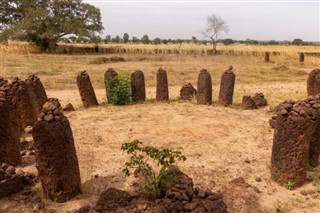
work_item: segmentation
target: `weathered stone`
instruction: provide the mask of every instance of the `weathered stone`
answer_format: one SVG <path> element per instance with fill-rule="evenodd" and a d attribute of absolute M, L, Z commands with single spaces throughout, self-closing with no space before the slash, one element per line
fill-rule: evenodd
<path fill-rule="evenodd" d="M 10 178 L 10 179 L 3 180 L 1 181 L 0 179 L 0 198 L 2 198 L 18 192 L 22 190 L 23 190 L 22 176 L 16 175 L 15 175 Z"/>
<path fill-rule="evenodd" d="M 159 68 L 158 72 L 157 73 L 156 80 L 157 78 L 156 89 L 156 100 L 159 101 L 168 101 L 169 99 L 169 93 L 168 84 L 167 73 L 165 69 Z"/>
<path fill-rule="evenodd" d="M 267 100 L 265 98 L 263 93 L 256 93 L 252 98 L 258 108 L 260 107 L 267 106 L 268 104 Z"/>
<path fill-rule="evenodd" d="M 26 125 L 29 126 L 33 126 L 36 121 L 37 121 L 37 117 L 41 111 L 44 104 L 47 100 L 48 99 L 46 93 L 46 92 L 39 78 L 35 75 L 31 75 L 25 80 L 26 84 L 26 87 L 30 103 L 32 109 L 29 113 L 28 119 Z"/>
<path fill-rule="evenodd" d="M 243 96 L 242 103 L 243 110 L 244 109 L 256 109 L 258 108 L 255 103 L 255 101 L 250 97 L 252 96 Z"/>
<path fill-rule="evenodd" d="M 75 110 L 72 104 L 70 103 L 69 103 L 63 107 L 62 110 L 63 111 L 74 111 Z"/>
<path fill-rule="evenodd" d="M 306 179 L 306 171 L 308 163 L 309 147 L 309 143 L 311 139 L 314 127 L 317 124 L 307 117 L 297 116 L 292 115 L 286 116 L 279 115 L 277 118 L 277 124 L 275 130 L 273 142 L 271 164 L 271 170 L 272 178 L 279 184 L 283 185 L 289 182 L 293 183 L 295 187 L 299 186 L 305 183 Z"/>
<path fill-rule="evenodd" d="M 18 113 L 15 103 L 10 97 L 6 95 L 1 97 L 6 100 L 0 106 L 0 162 L 4 162 L 13 165 L 17 165 L 21 163 L 20 148 L 20 129 Z"/>
<path fill-rule="evenodd" d="M 222 74 L 220 86 L 219 97 L 219 103 L 226 106 L 229 105 L 231 105 L 233 101 L 233 97 L 235 82 L 235 75 L 232 70 L 233 69 L 231 65 L 228 70 L 227 70 Z"/>
<path fill-rule="evenodd" d="M 315 69 L 311 71 L 307 80 L 307 90 L 308 96 L 314 96 L 320 93 L 320 69 Z"/>
<path fill-rule="evenodd" d="M 94 106 L 98 106 L 98 102 L 93 88 L 91 83 L 89 75 L 85 72 L 87 71 L 82 71 L 77 77 L 77 84 L 81 99 L 85 108 L 91 107 Z"/>
<path fill-rule="evenodd" d="M 59 202 L 63 202 L 75 196 L 81 192 L 80 188 L 81 182 L 78 161 L 76 153 L 72 131 L 68 120 L 61 112 L 60 116 L 62 120 L 51 120 L 51 122 L 44 121 L 39 121 L 34 125 L 32 134 L 34 139 L 34 143 L 36 154 L 36 165 L 43 190 L 44 196 L 52 200 Z M 49 102 L 52 102 L 52 105 L 56 105 L 57 99 L 49 99 Z"/>
<path fill-rule="evenodd" d="M 270 60 L 270 53 L 269 52 L 265 52 L 264 60 L 265 62 L 269 62 Z"/>
<path fill-rule="evenodd" d="M 118 74 L 113 68 L 107 68 L 109 69 L 105 72 L 104 76 L 104 80 L 106 91 L 106 96 L 109 103 L 110 103 L 109 91 L 107 90 L 109 90 L 114 86 L 110 80 L 115 77 L 119 75 Z"/>
<path fill-rule="evenodd" d="M 202 69 L 199 74 L 198 78 L 197 89 L 197 100 L 198 104 L 208 104 L 208 105 L 212 104 L 212 85 L 211 76 L 209 72 L 205 69 Z"/>
<path fill-rule="evenodd" d="M 305 57 L 304 53 L 300 53 L 299 56 L 299 62 L 304 62 Z"/>
<path fill-rule="evenodd" d="M 141 102 L 145 101 L 146 97 L 145 84 L 144 74 L 142 71 L 138 70 L 137 70 L 131 74 L 131 82 L 132 100 L 134 102 Z"/>
<path fill-rule="evenodd" d="M 193 86 L 191 83 L 189 83 L 185 85 L 180 89 L 180 96 L 182 100 L 190 100 L 195 97 L 196 97 L 197 91 Z"/>

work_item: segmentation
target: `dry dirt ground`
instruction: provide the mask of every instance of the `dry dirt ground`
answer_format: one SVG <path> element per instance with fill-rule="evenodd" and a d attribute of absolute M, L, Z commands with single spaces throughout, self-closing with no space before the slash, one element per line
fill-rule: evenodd
<path fill-rule="evenodd" d="M 64 91 L 47 91 L 49 97 L 60 97 L 62 104 L 69 102 L 73 103 L 77 108 L 75 112 L 65 113 L 70 121 L 74 136 L 78 156 L 83 187 L 83 194 L 65 203 L 61 204 L 46 200 L 47 207 L 55 209 L 59 212 L 69 212 L 86 204 L 94 205 L 100 193 L 109 187 L 115 187 L 130 191 L 134 190 L 132 184 L 134 180 L 130 178 L 126 179 L 121 171 L 125 162 L 128 157 L 120 149 L 122 143 L 138 139 L 147 145 L 180 149 L 187 156 L 187 160 L 178 164 L 182 171 L 191 176 L 196 186 L 218 190 L 229 184 L 232 179 L 242 177 L 250 184 L 258 188 L 262 192 L 254 194 L 257 198 L 257 203 L 253 203 L 250 208 L 252 212 L 276 212 L 276 208 L 283 212 L 320 212 L 320 197 L 302 196 L 299 191 L 309 189 L 318 190 L 311 182 L 295 190 L 290 191 L 272 181 L 270 175 L 270 162 L 273 132 L 268 123 L 270 116 L 268 112 L 269 107 L 257 110 L 248 111 L 229 107 L 198 105 L 193 101 L 189 102 L 175 101 L 168 103 L 158 103 L 150 100 L 145 103 L 127 106 L 115 106 L 105 105 L 88 109 L 82 109 L 77 90 L 66 90 Z M 32 207 L 23 205 L 11 199 L 0 199 L 0 212 L 32 212 Z M 154 88 L 147 88 L 147 98 L 155 97 Z M 96 90 L 99 101 L 104 99 L 104 90 Z M 37 171 L 32 165 L 24 167 L 25 170 Z M 320 173 L 319 169 L 309 173 L 312 177 Z M 172 95 L 178 91 L 176 87 L 171 88 Z M 39 183 L 36 188 L 41 195 L 41 188 Z M 255 177 L 260 177 L 262 181 L 256 182 Z"/>
<path fill-rule="evenodd" d="M 75 106 L 76 111 L 65 113 L 71 123 L 80 166 L 83 194 L 63 204 L 45 200 L 47 208 L 55 209 L 59 212 L 68 212 L 87 204 L 94 205 L 97 200 L 99 193 L 110 187 L 115 187 L 134 192 L 134 178 L 127 178 L 120 172 L 128 157 L 120 149 L 122 143 L 138 139 L 146 145 L 176 149 L 181 149 L 188 159 L 178 164 L 182 171 L 192 177 L 195 185 L 215 191 L 222 190 L 226 186 L 230 187 L 229 181 L 241 176 L 251 185 L 259 189 L 260 193 L 250 192 L 250 196 L 257 197 L 256 201 L 248 204 L 238 201 L 238 206 L 250 206 L 233 212 L 320 212 L 320 167 L 308 172 L 310 182 L 299 188 L 291 191 L 273 182 L 270 175 L 270 165 L 273 131 L 269 126 L 268 121 L 271 115 L 268 111 L 270 107 L 248 111 L 238 108 L 243 95 L 252 95 L 256 92 L 263 92 L 272 107 L 288 98 L 296 100 L 306 97 L 306 81 L 308 72 L 316 67 L 310 65 L 287 61 L 278 61 L 266 64 L 255 58 L 217 56 L 213 59 L 206 57 L 196 59 L 190 56 L 177 60 L 164 57 L 154 56 L 145 61 L 135 56 L 129 62 L 89 66 L 88 61 L 97 56 L 29 55 L 8 55 L 1 56 L 0 75 L 8 79 L 18 76 L 24 79 L 32 72 L 37 73 L 43 82 L 49 97 L 58 97 L 63 105 L 70 102 Z M 145 72 L 147 88 L 147 101 L 143 104 L 124 106 L 114 106 L 103 104 L 97 108 L 83 109 L 75 83 L 76 75 L 80 69 L 86 69 L 92 80 L 99 102 L 105 102 L 102 76 L 107 67 L 112 67 L 123 72 L 130 72 L 137 67 Z M 215 103 L 210 106 L 196 104 L 195 100 L 184 102 L 177 100 L 181 86 L 189 81 L 195 85 L 200 68 L 207 67 L 213 78 L 213 101 L 217 100 L 221 74 L 231 63 L 234 67 L 237 75 L 234 100 L 235 104 L 230 107 L 221 107 Z M 155 103 L 155 75 L 158 68 L 167 65 L 171 103 Z M 32 206 L 20 203 L 13 197 L 0 200 L 0 212 L 32 212 Z M 302 196 L 301 190 L 319 191 L 314 195 Z M 36 172 L 34 164 L 24 164 L 23 169 Z M 41 187 L 38 183 L 34 190 L 41 195 Z M 319 185 L 314 184 L 317 175 Z M 256 181 L 257 176 L 261 178 L 261 182 Z"/>

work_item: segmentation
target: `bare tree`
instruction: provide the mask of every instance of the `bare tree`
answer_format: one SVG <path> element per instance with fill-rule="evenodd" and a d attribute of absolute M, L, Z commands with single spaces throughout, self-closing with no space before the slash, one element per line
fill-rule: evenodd
<path fill-rule="evenodd" d="M 204 32 L 201 33 L 206 37 L 210 38 L 212 42 L 214 55 L 215 53 L 216 55 L 217 51 L 216 48 L 219 35 L 223 32 L 227 33 L 229 30 L 229 28 L 225 20 L 224 21 L 221 17 L 214 14 L 207 16 L 207 26 Z"/>

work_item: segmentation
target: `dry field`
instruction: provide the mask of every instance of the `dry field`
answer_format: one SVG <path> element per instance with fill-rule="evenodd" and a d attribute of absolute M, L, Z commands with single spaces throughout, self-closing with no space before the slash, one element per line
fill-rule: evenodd
<path fill-rule="evenodd" d="M 99 64 L 89 63 L 99 57 L 112 57 L 116 55 L 61 55 L 15 53 L 1 52 L 0 75 L 7 79 L 17 76 L 24 79 L 31 73 L 36 73 L 42 81 L 49 97 L 58 97 L 63 105 L 70 102 L 76 107 L 76 111 L 64 114 L 69 118 L 73 132 L 78 156 L 83 187 L 83 194 L 72 200 L 62 204 L 46 201 L 47 208 L 53 208 L 60 212 L 67 212 L 87 204 L 94 205 L 100 192 L 110 187 L 116 187 L 133 192 L 133 178 L 126 179 L 120 171 L 127 156 L 119 149 L 122 143 L 138 139 L 146 144 L 158 147 L 181 148 L 188 160 L 179 164 L 182 170 L 193 178 L 195 185 L 221 191 L 233 178 L 242 177 L 250 184 L 258 188 L 261 193 L 249 192 L 252 197 L 256 196 L 255 202 L 238 204 L 242 206 L 247 206 L 247 210 L 241 209 L 237 212 L 276 212 L 277 208 L 281 212 L 320 212 L 320 183 L 316 184 L 315 177 L 320 181 L 320 168 L 307 172 L 310 182 L 297 189 L 290 191 L 272 181 L 270 175 L 270 162 L 273 132 L 268 123 L 270 116 L 269 109 L 286 99 L 300 99 L 306 97 L 306 81 L 308 73 L 315 68 L 319 68 L 319 62 L 305 60 L 303 65 L 296 60 L 286 60 L 282 57 L 271 56 L 271 63 L 265 63 L 262 57 L 245 56 L 169 55 L 139 55 L 127 54 L 117 55 L 126 58 L 126 62 Z M 138 68 L 144 71 L 147 88 L 147 103 L 125 106 L 113 106 L 105 104 L 88 110 L 81 107 L 81 102 L 76 86 L 76 74 L 85 68 L 90 76 L 100 103 L 105 102 L 103 79 L 104 72 L 110 66 L 120 73 L 130 73 Z M 221 74 L 229 65 L 233 65 L 236 78 L 234 105 L 230 107 L 221 107 L 215 103 L 211 106 L 196 105 L 194 100 L 187 102 L 178 101 L 179 91 L 182 85 L 189 82 L 196 86 L 197 76 L 201 68 L 207 68 L 213 79 L 213 101 L 217 102 Z M 168 71 L 170 103 L 155 103 L 155 76 L 159 67 L 163 67 Z M 256 92 L 263 92 L 271 107 L 246 112 L 238 107 L 243 95 L 252 95 Z M 11 199 L 1 199 L 0 204 L 0 212 L 32 212 L 32 208 Z M 303 196 L 300 191 L 309 189 L 317 191 L 316 196 Z M 34 165 L 25 165 L 23 169 L 35 171 Z M 255 182 L 256 177 L 260 177 L 263 181 Z M 39 183 L 36 188 L 41 194 L 41 188 Z"/>

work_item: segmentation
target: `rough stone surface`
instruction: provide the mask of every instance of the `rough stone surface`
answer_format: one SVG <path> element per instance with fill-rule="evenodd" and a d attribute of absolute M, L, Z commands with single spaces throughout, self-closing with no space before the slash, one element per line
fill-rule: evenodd
<path fill-rule="evenodd" d="M 68 120 L 61 112 L 60 102 L 56 99 L 49 99 L 49 101 L 44 104 L 42 112 L 46 115 L 51 114 L 55 115 L 53 119 L 49 121 L 44 120 L 44 116 L 39 117 L 39 121 L 34 125 L 32 134 L 34 139 L 34 143 L 36 154 L 36 166 L 38 170 L 39 178 L 40 179 L 45 197 L 58 202 L 63 202 L 75 196 L 80 193 L 80 175 L 78 161 L 76 153 L 72 131 Z M 57 121 L 56 116 L 60 117 Z"/>
<path fill-rule="evenodd" d="M 219 103 L 226 106 L 227 105 L 231 105 L 233 101 L 233 97 L 235 82 L 235 75 L 232 70 L 233 69 L 231 65 L 228 70 L 227 70 L 222 74 L 220 87 L 219 96 Z"/>
<path fill-rule="evenodd" d="M 62 109 L 62 111 L 75 111 L 75 110 L 72 104 L 70 103 L 66 104 Z"/>
<path fill-rule="evenodd" d="M 17 165 L 21 163 L 20 149 L 19 144 L 20 146 L 20 129 L 18 113 L 16 109 L 16 102 L 15 97 L 11 88 L 9 85 L 6 84 L 0 87 L 0 163 L 7 163 L 11 165 Z"/>
<path fill-rule="evenodd" d="M 157 81 L 156 86 L 156 100 L 159 101 L 168 101 L 169 99 L 169 93 L 168 84 L 167 73 L 165 69 L 160 68 L 157 73 L 156 77 Z"/>
<path fill-rule="evenodd" d="M 131 74 L 131 82 L 132 100 L 134 102 L 141 102 L 145 101 L 146 97 L 145 84 L 144 74 L 142 71 L 138 70 L 137 70 Z"/>
<path fill-rule="evenodd" d="M 185 85 L 180 89 L 180 96 L 182 100 L 190 100 L 195 97 L 196 97 L 197 91 L 193 86 L 191 83 L 189 83 Z"/>
<path fill-rule="evenodd" d="M 256 93 L 252 98 L 258 108 L 260 107 L 267 106 L 268 104 L 267 100 L 265 98 L 263 93 Z"/>
<path fill-rule="evenodd" d="M 309 155 L 309 145 L 316 127 L 316 123 L 312 114 L 305 113 L 311 109 L 304 103 L 295 103 L 292 108 L 284 109 L 281 110 L 277 117 L 272 149 L 271 166 L 271 174 L 273 179 L 280 184 L 283 185 L 289 182 L 293 183 L 295 187 L 301 186 L 306 180 L 306 171 L 309 161 L 308 157 Z M 285 110 L 288 113 L 284 113 Z"/>
<path fill-rule="evenodd" d="M 47 97 L 46 92 L 39 78 L 35 75 L 31 75 L 25 80 L 26 84 L 27 91 L 29 98 L 29 100 L 33 110 L 32 111 L 32 116 L 33 120 L 32 123 L 28 123 L 25 125 L 29 126 L 33 126 L 34 124 L 37 120 L 37 116 L 41 111 L 43 104 L 47 101 Z"/>
<path fill-rule="evenodd" d="M 94 106 L 98 106 L 98 102 L 93 88 L 91 83 L 89 75 L 85 72 L 87 71 L 81 71 L 81 72 L 77 77 L 77 84 L 81 99 L 85 108 L 91 107 Z"/>
<path fill-rule="evenodd" d="M 22 176 L 18 175 L 14 175 L 8 179 L 2 180 L 0 180 L 0 199 L 2 198 L 18 192 L 22 190 L 24 188 L 22 180 Z"/>
<path fill-rule="evenodd" d="M 36 119 L 36 115 L 33 114 L 33 107 L 31 104 L 30 99 L 28 95 L 27 86 L 25 82 L 17 78 L 16 78 L 11 82 L 13 92 L 15 96 L 16 100 L 16 107 L 18 115 L 19 120 L 19 124 L 21 132 L 22 134 L 24 130 L 27 126 L 29 126 L 35 123 Z"/>
<path fill-rule="evenodd" d="M 315 69 L 311 71 L 307 80 L 307 90 L 308 96 L 314 96 L 320 93 L 320 69 Z"/>
<path fill-rule="evenodd" d="M 242 108 L 245 109 L 256 109 L 259 107 L 257 107 L 255 102 L 252 98 L 251 96 L 243 96 L 242 103 Z"/>
<path fill-rule="evenodd" d="M 110 90 L 110 86 L 111 87 L 113 86 L 109 84 L 111 83 L 108 83 L 109 80 L 119 75 L 118 74 L 113 68 L 108 68 L 108 70 L 106 71 L 104 75 L 104 79 L 106 91 L 106 96 L 108 101 L 110 100 L 108 92 L 108 86 L 109 88 Z"/>
<path fill-rule="evenodd" d="M 211 76 L 209 72 L 205 69 L 202 69 L 199 74 L 198 78 L 197 87 L 197 103 L 200 104 L 208 104 L 208 105 L 212 104 L 212 85 Z"/>

